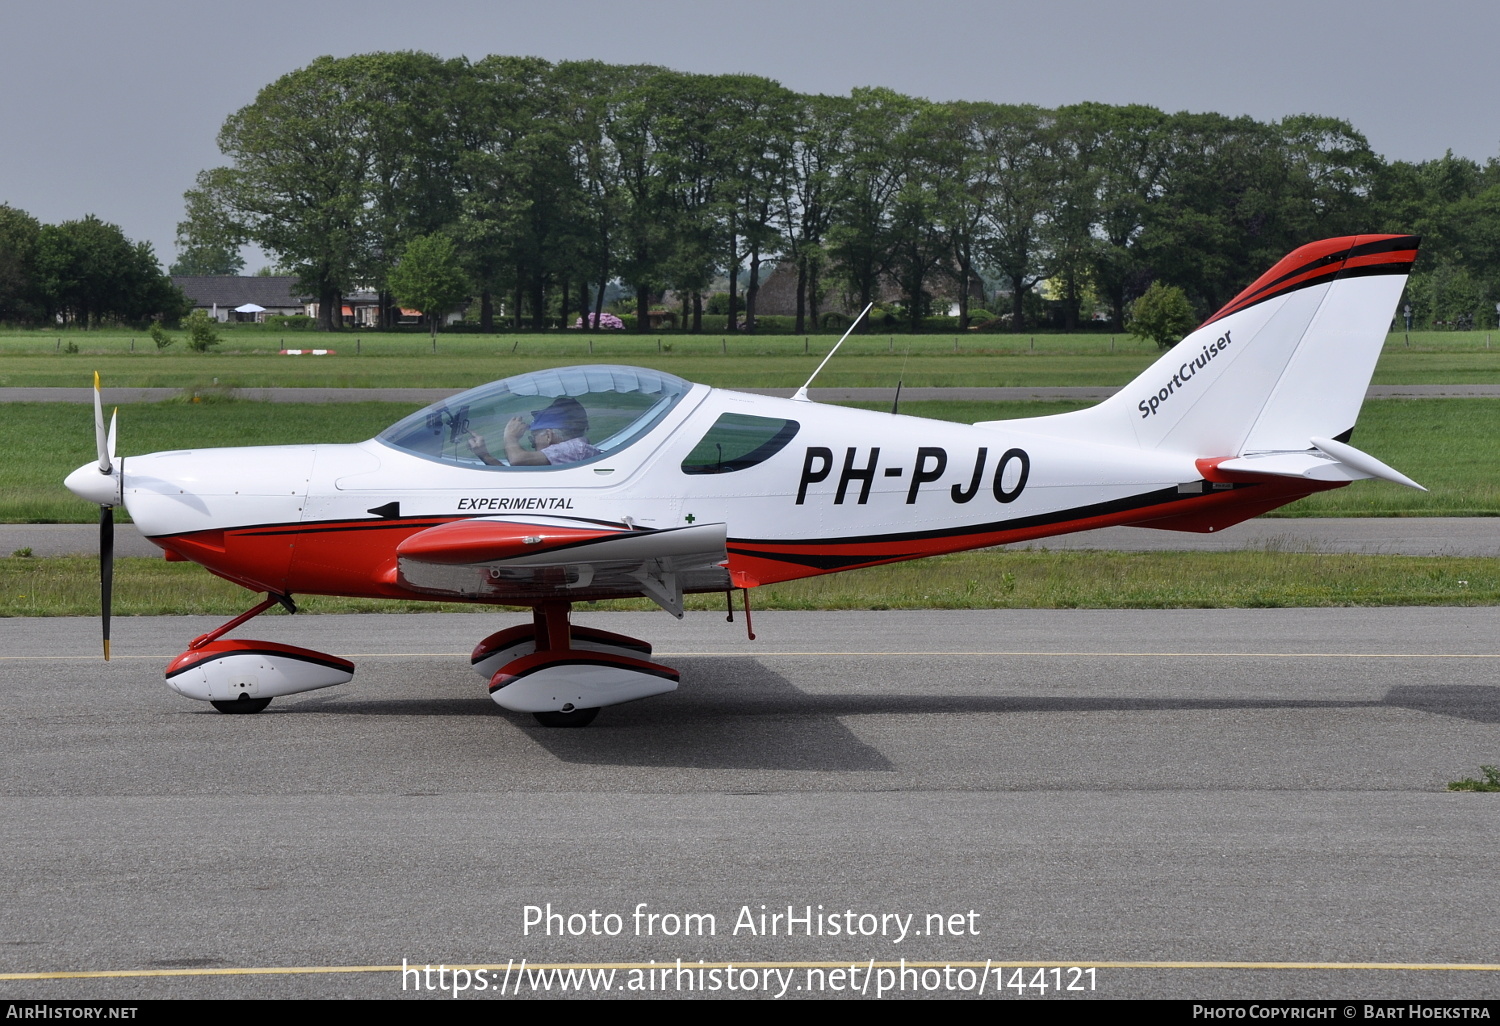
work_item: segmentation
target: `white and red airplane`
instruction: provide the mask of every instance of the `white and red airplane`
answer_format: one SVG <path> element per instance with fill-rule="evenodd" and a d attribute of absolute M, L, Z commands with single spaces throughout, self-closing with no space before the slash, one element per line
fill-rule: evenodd
<path fill-rule="evenodd" d="M 220 628 L 196 639 L 165 670 L 173 689 L 227 712 L 260 712 L 274 697 L 345 683 L 355 668 L 345 658 L 272 642 L 221 637 L 268 607 L 307 594 L 456 601 L 532 608 L 533 617 L 479 641 L 471 660 L 497 703 L 555 726 L 584 726 L 601 707 L 675 690 L 678 672 L 652 660 L 650 643 L 569 622 L 574 602 L 642 595 L 681 618 L 684 594 L 741 590 L 797 578 L 1113 525 L 1214 532 L 1317 491 L 1372 477 L 1422 487 L 1347 443 L 1420 240 L 1412 236 L 1366 235 L 1326 240 L 1296 249 L 1113 397 L 1091 408 L 1067 414 L 965 425 L 814 403 L 734 392 L 691 383 L 660 371 L 618 366 L 582 366 L 532 372 L 481 386 L 419 411 L 365 443 L 183 450 L 117 458 L 113 418 L 106 432 L 95 376 L 98 459 L 68 476 L 70 490 L 100 505 L 105 658 L 108 654 L 113 507 L 121 504 L 169 560 L 188 560 L 267 598 Z"/>

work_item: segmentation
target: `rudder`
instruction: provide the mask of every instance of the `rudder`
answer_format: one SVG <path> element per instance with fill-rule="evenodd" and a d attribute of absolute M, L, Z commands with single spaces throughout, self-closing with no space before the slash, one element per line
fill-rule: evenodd
<path fill-rule="evenodd" d="M 1089 410 L 1028 421 L 1028 427 L 1041 432 L 1141 448 L 1182 452 L 1197 457 L 1235 456 L 1253 452 L 1308 449 L 1311 437 L 1337 437 L 1352 429 L 1420 240 L 1415 236 L 1363 235 L 1330 239 L 1300 247 L 1281 260 L 1117 394 Z"/>

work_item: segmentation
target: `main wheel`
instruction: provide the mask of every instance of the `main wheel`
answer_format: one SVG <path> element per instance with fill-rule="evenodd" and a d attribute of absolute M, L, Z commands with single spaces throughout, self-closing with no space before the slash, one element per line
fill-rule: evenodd
<path fill-rule="evenodd" d="M 237 700 L 212 700 L 211 705 L 221 713 L 232 714 L 249 714 L 258 713 L 265 709 L 271 702 L 272 698 L 252 698 L 242 694 Z"/>
<path fill-rule="evenodd" d="M 584 727 L 593 721 L 600 710 L 597 708 L 575 709 L 567 712 L 559 711 L 537 712 L 533 714 L 537 721 L 542 725 L 548 727 Z"/>

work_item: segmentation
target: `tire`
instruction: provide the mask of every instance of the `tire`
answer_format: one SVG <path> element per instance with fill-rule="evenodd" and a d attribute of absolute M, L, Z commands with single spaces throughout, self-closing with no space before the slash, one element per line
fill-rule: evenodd
<path fill-rule="evenodd" d="M 583 727 L 592 722 L 599 712 L 598 708 L 578 709 L 568 712 L 557 711 L 537 712 L 533 714 L 538 723 L 546 727 Z"/>
<path fill-rule="evenodd" d="M 262 712 L 271 702 L 272 698 L 251 698 L 242 695 L 238 700 L 212 700 L 211 705 L 221 713 L 230 714 L 252 714 Z"/>

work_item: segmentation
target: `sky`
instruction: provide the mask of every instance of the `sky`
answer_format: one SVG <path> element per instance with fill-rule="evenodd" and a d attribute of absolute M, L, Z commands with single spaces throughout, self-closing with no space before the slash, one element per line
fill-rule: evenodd
<path fill-rule="evenodd" d="M 615 0 L 455 0 L 328 2 L 317 0 L 132 0 L 5 0 L 0 35 L 0 199 L 50 224 L 94 214 L 153 244 L 164 264 L 175 258 L 174 230 L 197 172 L 222 162 L 214 138 L 227 115 L 253 101 L 258 89 L 319 56 L 402 49 L 477 59 L 491 53 L 658 64 L 687 72 L 762 74 L 800 92 L 846 93 L 855 86 L 876 85 L 931 99 L 1034 103 L 1047 107 L 1088 100 L 1274 119 L 1309 112 L 1347 119 L 1386 159 L 1419 161 L 1453 153 L 1482 161 L 1500 153 L 1500 4 L 1444 0 L 1421 4 L 1373 0 L 1264 0 L 1260 3 L 1171 0 L 1014 2 L 1010 0 L 752 0 L 742 3 Z"/>

